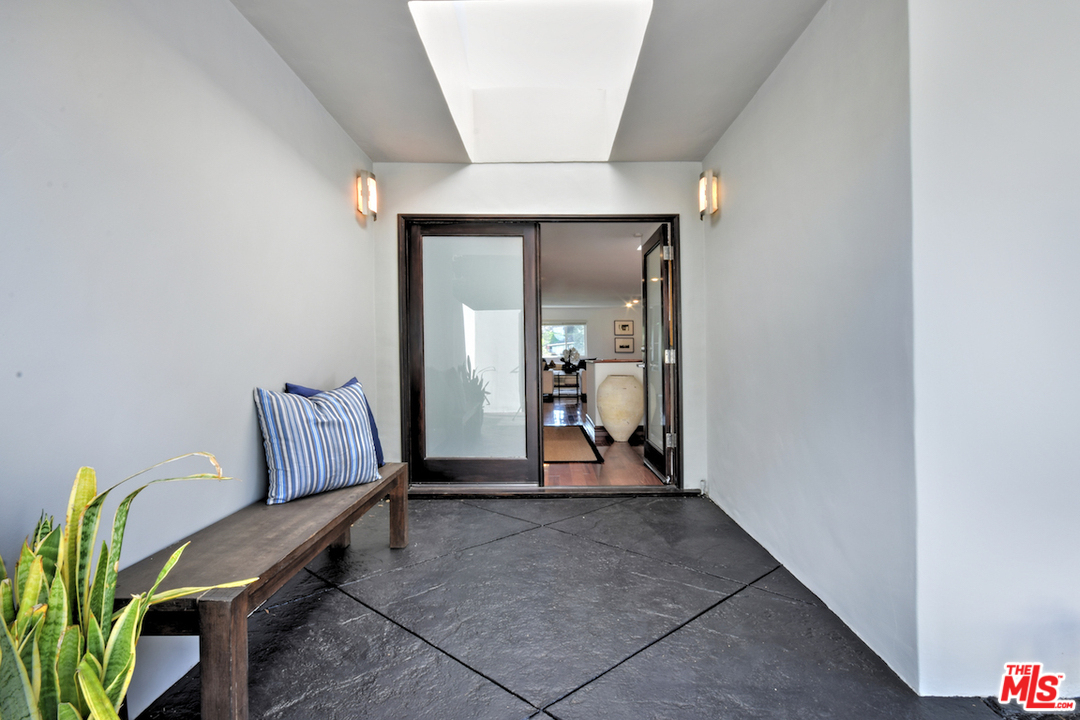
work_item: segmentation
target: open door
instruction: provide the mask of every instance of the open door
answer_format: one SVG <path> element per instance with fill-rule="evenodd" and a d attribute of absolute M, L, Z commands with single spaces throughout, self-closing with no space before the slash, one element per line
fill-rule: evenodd
<path fill-rule="evenodd" d="M 677 476 L 677 429 L 676 346 L 676 307 L 674 295 L 674 248 L 671 242 L 669 225 L 663 223 L 642 247 L 643 277 L 642 299 L 644 304 L 643 315 L 645 350 L 645 433 L 644 454 L 645 462 L 665 484 L 671 484 Z"/>
<path fill-rule="evenodd" d="M 540 442 L 540 398 L 537 260 L 539 229 L 536 223 L 434 223 L 408 226 L 404 260 L 406 309 L 403 369 L 408 373 L 407 390 L 410 418 L 406 450 L 412 482 L 486 482 L 539 484 L 541 473 Z"/>

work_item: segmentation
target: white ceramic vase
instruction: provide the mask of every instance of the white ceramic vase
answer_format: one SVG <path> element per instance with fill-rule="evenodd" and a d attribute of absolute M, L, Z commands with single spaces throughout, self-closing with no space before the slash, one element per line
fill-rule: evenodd
<path fill-rule="evenodd" d="M 597 391 L 597 404 L 604 428 L 616 442 L 626 442 L 641 422 L 644 410 L 644 391 L 642 383 L 635 377 L 630 375 L 609 375 L 600 385 Z"/>

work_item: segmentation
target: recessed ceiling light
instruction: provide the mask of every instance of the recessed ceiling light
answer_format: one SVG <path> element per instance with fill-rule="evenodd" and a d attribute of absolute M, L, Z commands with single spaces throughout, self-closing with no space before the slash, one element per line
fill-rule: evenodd
<path fill-rule="evenodd" d="M 509 162 L 608 161 L 653 5 L 650 0 L 414 0 L 408 6 L 468 155 L 474 163 Z"/>

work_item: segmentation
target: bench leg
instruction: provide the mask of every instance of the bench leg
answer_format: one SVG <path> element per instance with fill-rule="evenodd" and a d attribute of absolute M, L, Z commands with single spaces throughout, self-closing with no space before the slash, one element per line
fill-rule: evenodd
<path fill-rule="evenodd" d="M 333 549 L 340 550 L 348 548 L 351 543 L 351 525 L 344 528 L 344 530 L 330 543 L 329 547 Z"/>
<path fill-rule="evenodd" d="M 403 472 L 393 487 L 390 494 L 390 547 L 396 549 L 405 548 L 408 544 L 408 472 Z"/>
<path fill-rule="evenodd" d="M 248 720 L 248 669 L 247 602 L 243 596 L 226 599 L 215 599 L 212 591 L 199 601 L 200 634 L 201 720 Z"/>

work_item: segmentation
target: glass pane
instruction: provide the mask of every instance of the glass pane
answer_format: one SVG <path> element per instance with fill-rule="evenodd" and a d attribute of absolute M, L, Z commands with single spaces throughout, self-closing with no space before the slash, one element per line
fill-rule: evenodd
<path fill-rule="evenodd" d="M 647 438 L 657 449 L 664 450 L 663 379 L 664 326 L 663 321 L 661 268 L 662 258 L 662 246 L 658 245 L 646 256 L 646 271 L 648 278 L 646 285 L 647 329 L 646 367 L 648 391 L 646 401 L 646 418 Z"/>
<path fill-rule="evenodd" d="M 526 458 L 526 422 L 525 417 L 523 237 L 450 237 L 426 236 L 422 238 L 424 318 L 425 455 L 430 458 Z"/>
<path fill-rule="evenodd" d="M 587 357 L 586 338 L 586 324 L 563 324 L 561 325 L 543 325 L 542 330 L 542 355 L 546 358 L 555 358 L 560 357 L 564 351 L 570 348 L 574 348 L 578 350 L 580 356 Z"/>

